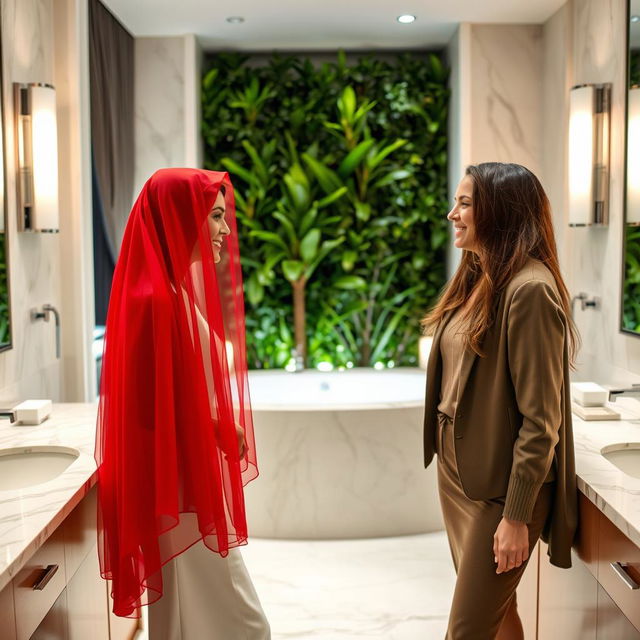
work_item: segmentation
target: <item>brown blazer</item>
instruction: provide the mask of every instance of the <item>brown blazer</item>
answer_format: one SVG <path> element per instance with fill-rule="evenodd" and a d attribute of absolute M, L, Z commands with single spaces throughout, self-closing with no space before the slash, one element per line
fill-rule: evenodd
<path fill-rule="evenodd" d="M 457 465 L 463 490 L 470 499 L 481 500 L 505 497 L 504 516 L 528 523 L 540 488 L 553 464 L 555 468 L 555 490 L 551 516 L 544 528 L 542 538 L 549 543 L 550 562 L 560 567 L 571 567 L 570 551 L 577 526 L 577 498 L 569 380 L 568 325 L 552 273 L 539 261 L 531 260 L 513 278 L 499 298 L 495 322 L 487 332 L 483 344 L 485 357 L 478 357 L 470 348 L 465 351 L 461 368 L 459 401 L 453 424 Z M 442 370 L 440 339 L 446 318 L 436 329 L 427 369 L 427 383 L 424 425 L 424 463 L 428 467 L 434 455 Z"/>

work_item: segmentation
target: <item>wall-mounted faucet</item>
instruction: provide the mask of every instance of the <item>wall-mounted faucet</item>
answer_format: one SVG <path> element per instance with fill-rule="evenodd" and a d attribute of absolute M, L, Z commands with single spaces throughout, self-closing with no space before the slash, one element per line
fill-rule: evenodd
<path fill-rule="evenodd" d="M 294 365 L 295 367 L 294 372 L 298 373 L 304 371 L 305 367 L 305 363 L 302 354 L 302 347 L 303 346 L 299 345 L 292 350 L 292 357 L 294 361 Z"/>
<path fill-rule="evenodd" d="M 50 315 L 53 314 L 55 319 L 56 339 L 56 357 L 60 359 L 61 353 L 61 342 L 60 319 L 60 315 L 57 309 L 53 306 L 49 304 L 44 304 L 41 310 L 35 309 L 31 309 L 30 314 L 31 321 L 34 322 L 38 320 L 43 320 L 47 323 L 50 319 Z"/>
<path fill-rule="evenodd" d="M 609 401 L 614 402 L 621 397 L 629 397 L 640 398 L 640 384 L 632 384 L 632 386 L 628 388 L 615 388 L 609 389 Z"/>
<path fill-rule="evenodd" d="M 580 292 L 571 299 L 571 309 L 572 317 L 574 317 L 574 309 L 576 301 L 580 301 L 580 307 L 583 312 L 586 309 L 590 309 L 599 310 L 601 307 L 601 299 L 596 296 L 589 298 L 588 294 L 584 292 Z"/>

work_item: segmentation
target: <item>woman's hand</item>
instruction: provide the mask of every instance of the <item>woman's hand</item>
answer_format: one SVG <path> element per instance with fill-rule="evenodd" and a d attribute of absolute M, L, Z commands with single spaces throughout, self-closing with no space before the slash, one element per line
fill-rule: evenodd
<path fill-rule="evenodd" d="M 239 456 L 241 460 L 244 459 L 247 453 L 247 448 L 244 430 L 240 425 L 236 423 L 235 426 L 238 445 Z"/>
<path fill-rule="evenodd" d="M 494 560 L 498 565 L 496 573 L 499 574 L 521 566 L 529 558 L 529 542 L 528 527 L 526 523 L 507 519 L 503 517 L 494 535 L 494 543 L 493 548 L 494 556 Z"/>

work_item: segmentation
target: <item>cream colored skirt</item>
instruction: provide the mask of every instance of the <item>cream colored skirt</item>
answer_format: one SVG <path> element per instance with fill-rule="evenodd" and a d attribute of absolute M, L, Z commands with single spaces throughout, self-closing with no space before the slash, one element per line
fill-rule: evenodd
<path fill-rule="evenodd" d="M 209 549 L 200 541 L 167 563 L 162 569 L 164 589 L 163 596 L 149 607 L 148 615 L 149 631 L 149 640 L 269 640 L 271 636 L 269 625 L 244 563 L 239 549 L 231 549 L 226 559 Z"/>

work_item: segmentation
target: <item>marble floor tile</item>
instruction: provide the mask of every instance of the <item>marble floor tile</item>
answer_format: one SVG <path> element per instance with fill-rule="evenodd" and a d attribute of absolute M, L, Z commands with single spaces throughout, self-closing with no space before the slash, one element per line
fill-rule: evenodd
<path fill-rule="evenodd" d="M 444 636 L 455 578 L 445 534 L 441 532 L 433 534 L 360 540 L 307 541 L 252 539 L 249 545 L 242 548 L 242 553 L 272 627 L 273 640 L 316 638 L 324 640 L 348 640 L 352 638 L 396 640 L 438 640 Z"/>

